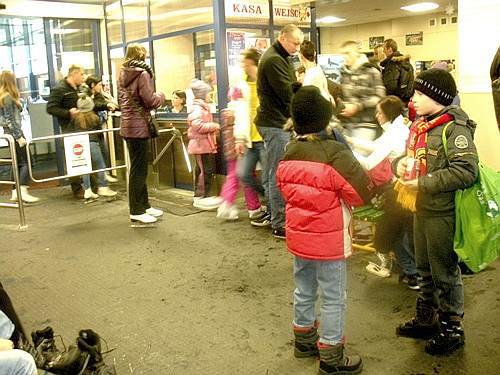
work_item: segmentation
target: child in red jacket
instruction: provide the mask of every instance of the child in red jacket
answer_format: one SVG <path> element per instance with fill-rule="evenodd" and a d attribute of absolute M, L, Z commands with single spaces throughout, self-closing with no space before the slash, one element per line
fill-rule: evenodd
<path fill-rule="evenodd" d="M 337 141 L 325 130 L 332 115 L 332 104 L 322 96 L 318 88 L 313 86 L 305 86 L 298 89 L 291 103 L 291 109 L 296 137 L 287 145 L 283 161 L 279 165 L 277 173 L 278 184 L 286 202 L 286 238 L 288 250 L 294 255 L 294 275 L 296 287 L 294 294 L 294 313 L 295 357 L 320 356 L 320 374 L 359 373 L 363 366 L 360 356 L 344 356 L 344 331 L 346 296 L 346 258 L 352 254 L 350 229 L 351 207 L 362 205 L 371 198 L 371 182 L 347 146 Z M 315 310 L 318 288 L 321 292 L 321 334 L 319 336 Z"/>

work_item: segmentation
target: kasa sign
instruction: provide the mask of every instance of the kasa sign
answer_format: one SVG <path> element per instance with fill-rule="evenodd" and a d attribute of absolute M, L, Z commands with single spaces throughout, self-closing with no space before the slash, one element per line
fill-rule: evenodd
<path fill-rule="evenodd" d="M 246 19 L 269 19 L 269 3 L 265 0 L 256 0 L 252 1 L 248 0 L 227 0 L 225 4 L 227 21 Z M 273 19 L 288 23 L 310 23 L 311 19 L 309 7 L 287 6 L 281 6 L 275 5 L 273 8 Z"/>

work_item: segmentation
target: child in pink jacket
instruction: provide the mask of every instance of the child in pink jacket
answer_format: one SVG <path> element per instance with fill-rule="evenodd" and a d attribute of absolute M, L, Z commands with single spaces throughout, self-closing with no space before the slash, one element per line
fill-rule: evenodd
<path fill-rule="evenodd" d="M 207 104 L 209 93 L 213 90 L 208 84 L 200 80 L 194 79 L 191 83 L 191 87 L 194 97 L 191 109 L 188 115 L 188 136 L 189 140 L 188 149 L 188 153 L 194 156 L 196 160 L 195 181 L 195 188 L 193 206 L 206 210 L 211 210 L 217 208 L 221 202 L 220 198 L 210 197 L 212 185 L 213 176 L 215 172 L 215 156 L 217 149 L 216 135 L 219 130 L 219 124 L 215 123 L 211 114 L 208 102 Z"/>

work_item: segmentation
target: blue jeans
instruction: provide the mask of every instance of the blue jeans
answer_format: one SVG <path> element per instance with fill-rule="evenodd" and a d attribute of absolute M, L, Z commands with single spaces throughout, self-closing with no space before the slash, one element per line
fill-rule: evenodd
<path fill-rule="evenodd" d="M 21 350 L 13 349 L 14 350 L 0 351 L 0 373 L 4 374 L 27 375 L 37 375 L 37 371 L 35 362 L 33 358 L 30 354 L 26 352 Z"/>
<path fill-rule="evenodd" d="M 394 249 L 398 263 L 405 275 L 416 275 L 417 271 L 415 262 L 415 258 L 413 238 L 413 230 L 403 230 L 400 234 L 396 240 L 394 244 Z"/>
<path fill-rule="evenodd" d="M 102 169 L 106 168 L 106 167 L 101 151 L 99 143 L 94 141 L 90 141 L 90 150 L 93 169 Z M 107 181 L 105 177 L 105 172 L 97 172 L 97 181 L 99 187 L 103 187 L 108 186 Z M 83 175 L 82 178 L 84 189 L 89 189 L 91 186 L 90 179 L 90 175 Z"/>
<path fill-rule="evenodd" d="M 320 342 L 329 345 L 335 345 L 342 341 L 344 334 L 346 299 L 346 260 L 334 261 L 323 261 L 309 260 L 295 256 L 294 263 L 294 276 L 296 288 L 294 292 L 294 325 L 300 327 L 312 327 L 316 319 L 315 303 L 318 296 L 318 287 L 320 288 L 321 294 L 321 326 Z"/>
<path fill-rule="evenodd" d="M 279 128 L 263 127 L 258 127 L 259 132 L 264 139 L 266 154 L 266 164 L 265 169 L 263 172 L 267 177 L 267 187 L 263 188 L 268 192 L 268 200 L 271 211 L 271 221 L 273 229 L 285 228 L 285 204 L 276 181 L 276 173 L 279 163 L 283 157 L 285 147 L 290 139 L 290 134 Z"/>
<path fill-rule="evenodd" d="M 252 142 L 252 148 L 247 149 L 243 157 L 239 166 L 238 175 L 239 178 L 244 185 L 249 187 L 259 194 L 259 195 L 268 199 L 266 191 L 267 181 L 267 176 L 265 172 L 266 168 L 266 152 L 263 142 Z M 258 182 L 255 175 L 255 169 L 259 161 L 262 167 L 262 175 L 261 179 L 262 183 Z"/>

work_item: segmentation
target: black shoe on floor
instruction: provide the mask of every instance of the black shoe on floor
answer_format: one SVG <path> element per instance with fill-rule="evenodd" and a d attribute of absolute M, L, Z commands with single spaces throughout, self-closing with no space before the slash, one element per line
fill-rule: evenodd
<path fill-rule="evenodd" d="M 275 238 L 284 239 L 286 239 L 286 232 L 284 228 L 276 228 L 278 229 L 273 229 L 272 233 Z"/>
<path fill-rule="evenodd" d="M 434 355 L 447 355 L 452 353 L 461 347 L 465 344 L 465 336 L 461 324 L 461 320 L 459 317 L 451 318 L 449 317 L 441 320 L 440 324 L 441 332 L 437 334 L 428 341 L 425 347 L 425 351 L 429 354 Z"/>
<path fill-rule="evenodd" d="M 435 336 L 439 331 L 439 321 L 437 311 L 437 309 L 427 303 L 421 298 L 417 299 L 416 313 L 415 317 L 403 323 L 396 328 L 396 334 L 400 336 L 418 339 L 429 339 Z"/>
<path fill-rule="evenodd" d="M 265 212 L 261 217 L 253 220 L 251 220 L 251 225 L 258 227 L 266 227 L 271 225 L 271 216 L 270 212 Z"/>

